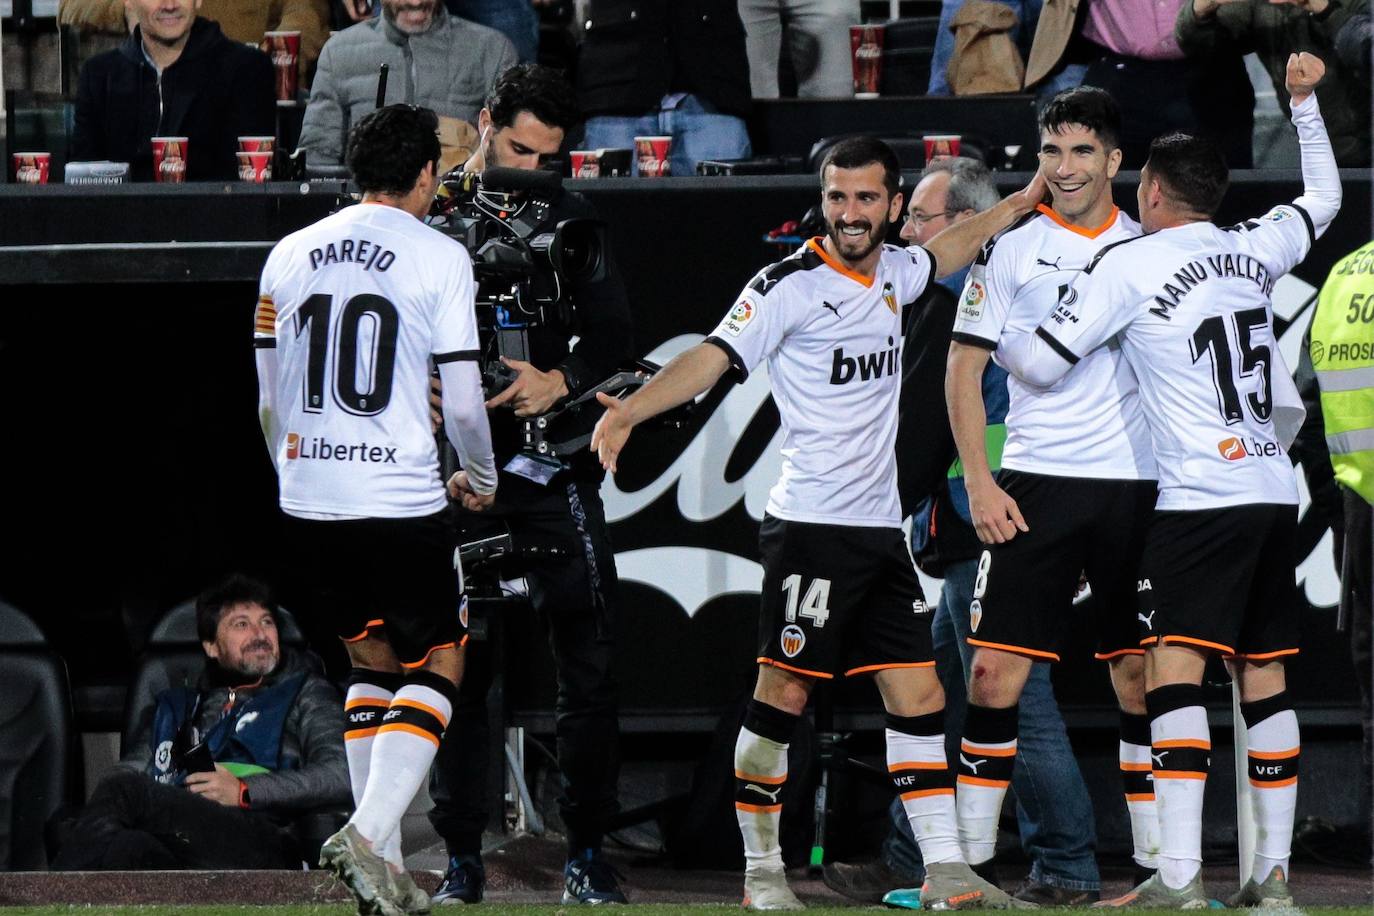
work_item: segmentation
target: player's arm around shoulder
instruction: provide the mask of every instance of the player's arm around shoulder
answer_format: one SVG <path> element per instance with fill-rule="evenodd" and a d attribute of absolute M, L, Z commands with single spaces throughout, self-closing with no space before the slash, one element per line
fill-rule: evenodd
<path fill-rule="evenodd" d="M 1012 224 L 1015 220 L 1032 211 L 1043 201 L 1049 187 L 1038 170 L 1025 188 L 1010 195 L 988 210 L 952 225 L 940 232 L 923 246 L 936 261 L 936 278 L 941 279 L 967 267 L 977 256 L 982 245 L 993 235 Z"/>

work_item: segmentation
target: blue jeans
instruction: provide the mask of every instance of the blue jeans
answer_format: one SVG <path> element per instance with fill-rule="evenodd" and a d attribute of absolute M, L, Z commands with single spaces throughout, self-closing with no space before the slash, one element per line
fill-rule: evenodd
<path fill-rule="evenodd" d="M 1031 862 L 1030 880 L 1066 889 L 1099 890 L 1100 879 L 1095 857 L 1095 821 L 1091 801 L 1074 756 L 1053 692 L 1048 663 L 1035 663 L 1019 701 L 1018 751 L 1012 781 L 1023 850 Z M 978 561 L 970 560 L 949 564 L 940 600 L 932 621 L 932 637 L 938 673 L 946 695 L 947 759 L 956 760 L 967 700 L 966 677 L 974 649 L 965 642 L 970 632 L 969 611 Z M 894 828 L 883 843 L 883 859 L 893 870 L 917 876 L 924 872 L 919 850 L 899 798 L 890 807 Z"/>
<path fill-rule="evenodd" d="M 588 119 L 585 128 L 584 149 L 633 148 L 635 136 L 671 136 L 670 176 L 694 176 L 697 161 L 708 159 L 742 159 L 751 156 L 751 145 L 743 120 L 736 116 L 719 113 L 713 104 L 701 97 L 689 94 L 681 97 L 675 106 L 652 111 L 640 117 L 622 116 L 596 116 Z M 638 174 L 637 157 L 633 165 L 634 174 Z"/>
<path fill-rule="evenodd" d="M 536 62 L 538 55 L 539 33 L 539 17 L 529 0 L 455 0 L 445 0 L 445 6 L 450 13 L 460 17 L 495 29 L 506 35 L 514 45 L 519 62 Z"/>

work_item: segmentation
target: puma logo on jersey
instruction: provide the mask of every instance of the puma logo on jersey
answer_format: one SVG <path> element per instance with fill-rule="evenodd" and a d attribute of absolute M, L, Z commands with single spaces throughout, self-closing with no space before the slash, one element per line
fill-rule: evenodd
<path fill-rule="evenodd" d="M 1157 609 L 1151 611 L 1149 615 L 1147 615 L 1138 612 L 1137 616 L 1140 621 L 1145 624 L 1146 628 L 1152 630 L 1152 618 L 1157 613 Z"/>
<path fill-rule="evenodd" d="M 1061 270 L 1059 263 L 1063 256 L 1054 259 L 1053 262 L 1045 260 L 1041 258 L 1036 257 L 1036 264 L 1039 266 L 1044 266 L 1049 267 L 1055 270 Z"/>
<path fill-rule="evenodd" d="M 900 345 L 895 345 L 893 339 L 890 335 L 887 339 L 889 348 L 878 352 L 847 357 L 842 346 L 833 350 L 832 373 L 830 379 L 831 385 L 844 385 L 857 378 L 862 382 L 895 374 L 900 368 Z"/>
<path fill-rule="evenodd" d="M 978 773 L 978 767 L 987 762 L 986 758 L 980 759 L 976 761 L 971 761 L 961 752 L 959 756 L 960 763 L 967 767 L 976 776 Z"/>
<path fill-rule="evenodd" d="M 778 796 L 782 789 L 781 785 L 770 792 L 761 786 L 754 783 L 746 783 L 744 787 L 745 792 L 751 790 L 767 798 L 771 804 L 779 804 Z"/>
<path fill-rule="evenodd" d="M 837 318 L 842 318 L 837 306 L 827 301 L 822 300 L 822 307 L 833 312 Z"/>
<path fill-rule="evenodd" d="M 288 460 L 328 460 L 391 464 L 397 464 L 396 447 L 369 446 L 366 442 L 348 445 L 333 444 L 323 437 L 304 440 L 296 433 L 287 433 L 287 452 L 286 456 Z"/>

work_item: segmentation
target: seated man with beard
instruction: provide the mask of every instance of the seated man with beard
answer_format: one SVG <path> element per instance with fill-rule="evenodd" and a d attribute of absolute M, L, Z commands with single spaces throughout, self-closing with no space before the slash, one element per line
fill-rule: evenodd
<path fill-rule="evenodd" d="M 197 630 L 208 660 L 197 684 L 163 690 L 141 714 L 138 732 L 119 764 L 102 780 L 62 843 L 53 868 L 67 870 L 263 869 L 300 868 L 303 857 L 288 827 L 297 817 L 322 807 L 345 807 L 351 799 L 343 739 L 343 710 L 337 690 L 312 669 L 305 655 L 278 643 L 278 612 L 264 584 L 237 574 L 201 594 L 196 603 Z"/>

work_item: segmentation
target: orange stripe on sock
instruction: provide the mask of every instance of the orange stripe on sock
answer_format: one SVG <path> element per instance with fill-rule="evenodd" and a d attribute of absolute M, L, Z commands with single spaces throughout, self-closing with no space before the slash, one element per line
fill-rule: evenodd
<path fill-rule="evenodd" d="M 1152 793 L 1147 793 L 1129 794 L 1129 793 L 1125 795 L 1125 799 L 1128 803 L 1133 802 L 1153 802 L 1156 796 Z"/>
<path fill-rule="evenodd" d="M 1010 780 L 994 780 L 978 777 L 959 775 L 957 781 L 962 784 L 966 784 L 994 788 L 1004 788 L 1010 785 Z"/>
<path fill-rule="evenodd" d="M 344 735 L 345 741 L 365 738 L 374 736 L 378 732 L 378 727 L 358 730 L 346 730 Z"/>
<path fill-rule="evenodd" d="M 737 810 L 745 811 L 750 813 L 763 814 L 768 814 L 780 812 L 782 807 L 780 804 L 767 806 L 747 804 L 747 803 L 736 802 L 735 806 Z"/>
<path fill-rule="evenodd" d="M 1269 760 L 1279 760 L 1299 755 L 1300 748 L 1296 747 L 1290 750 L 1278 751 L 1249 751 L 1248 756 L 1256 759 Z"/>
<path fill-rule="evenodd" d="M 385 707 L 389 706 L 392 701 L 391 699 L 376 697 L 360 697 L 347 701 L 345 705 L 345 711 L 350 710 L 360 706 L 380 706 Z"/>
<path fill-rule="evenodd" d="M 378 732 L 382 733 L 396 731 L 404 732 L 424 738 L 433 743 L 436 747 L 440 745 L 439 737 L 428 731 L 405 723 L 389 723 L 378 728 Z"/>
<path fill-rule="evenodd" d="M 961 750 L 967 753 L 974 753 L 982 756 L 999 757 L 1011 757 L 1016 755 L 1016 749 L 1014 742 L 1012 747 L 1008 748 L 989 747 L 981 745 L 973 744 L 965 740 L 961 742 Z"/>
<path fill-rule="evenodd" d="M 951 787 L 920 790 L 900 794 L 900 798 L 904 801 L 928 797 L 943 795 L 955 795 L 955 790 Z"/>
<path fill-rule="evenodd" d="M 1170 749 L 1177 748 L 1191 748 L 1211 751 L 1211 745 L 1209 741 L 1200 739 L 1172 739 L 1156 742 L 1154 743 L 1153 747 Z"/>
<path fill-rule="evenodd" d="M 394 699 L 390 705 L 394 707 L 398 706 L 403 707 L 413 708 L 429 714 L 439 721 L 443 727 L 447 726 L 447 718 L 437 709 L 422 702 L 407 698 L 401 698 L 399 699 Z"/>
<path fill-rule="evenodd" d="M 1173 779 L 1189 779 L 1204 780 L 1208 777 L 1206 773 L 1191 771 L 1171 771 L 1155 770 L 1152 777 L 1157 780 L 1162 778 Z"/>
<path fill-rule="evenodd" d="M 1280 788 L 1296 784 L 1298 777 L 1294 776 L 1284 780 L 1267 782 L 1257 780 L 1252 777 L 1250 780 L 1252 786 L 1256 788 L 1267 789 Z"/>
<path fill-rule="evenodd" d="M 930 770 L 940 770 L 944 769 L 948 766 L 945 762 L 929 761 L 903 761 L 905 762 L 889 763 L 888 768 L 890 773 L 899 771 L 905 769 Z"/>
<path fill-rule="evenodd" d="M 1124 762 L 1120 764 L 1120 770 L 1127 772 L 1151 772 L 1153 766 L 1149 763 L 1144 763 Z"/>
<path fill-rule="evenodd" d="M 746 781 L 755 782 L 772 785 L 779 785 L 784 783 L 788 776 L 784 774 L 777 776 L 768 776 L 746 773 L 736 768 L 735 773 L 736 778 Z"/>

